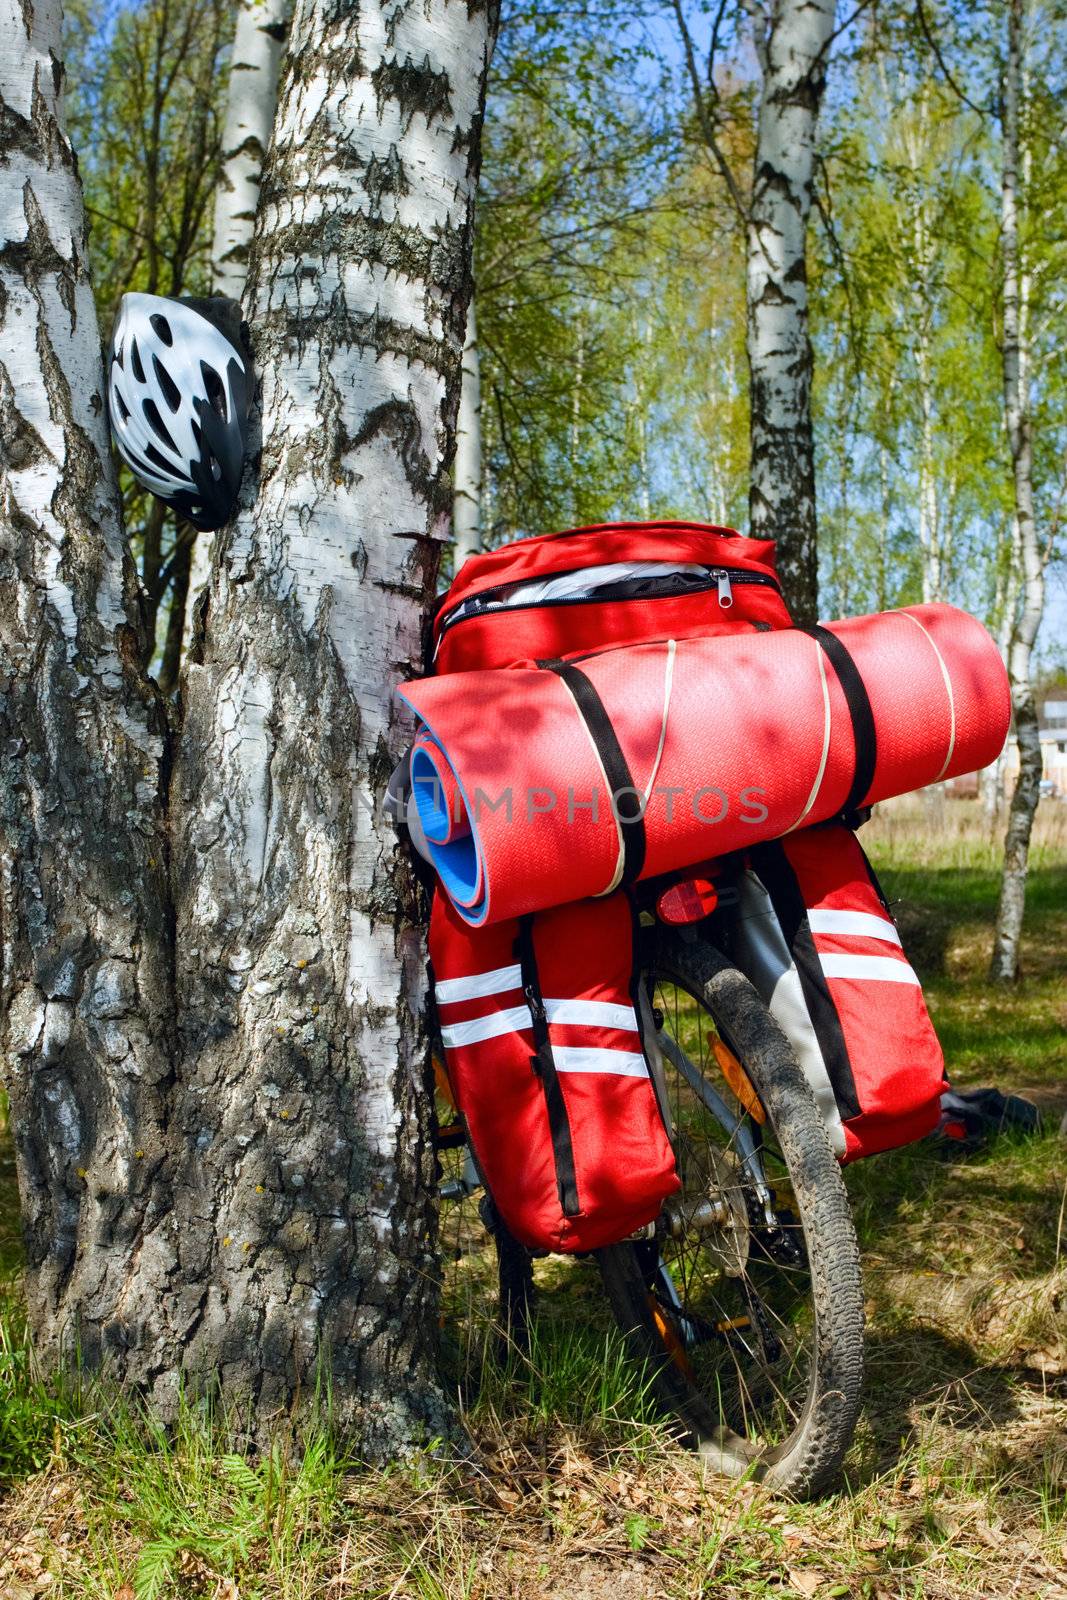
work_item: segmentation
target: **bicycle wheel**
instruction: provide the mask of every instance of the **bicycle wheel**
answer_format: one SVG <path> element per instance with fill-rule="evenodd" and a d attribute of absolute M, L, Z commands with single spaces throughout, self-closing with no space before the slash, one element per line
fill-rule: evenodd
<path fill-rule="evenodd" d="M 796 1496 L 815 1495 L 835 1474 L 851 1440 L 861 1399 L 863 1356 L 863 1305 L 858 1249 L 844 1183 L 814 1099 L 787 1040 L 748 980 L 709 945 L 664 936 L 650 978 L 682 1190 L 666 1207 L 647 1240 L 629 1241 L 598 1252 L 607 1294 L 635 1357 L 651 1364 L 657 1396 L 713 1465 L 733 1477 L 747 1473 Z"/>

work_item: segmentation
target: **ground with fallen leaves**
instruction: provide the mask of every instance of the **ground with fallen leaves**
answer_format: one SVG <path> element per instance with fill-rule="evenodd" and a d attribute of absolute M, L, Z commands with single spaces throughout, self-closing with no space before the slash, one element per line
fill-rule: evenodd
<path fill-rule="evenodd" d="M 361 1472 L 324 1433 L 255 1464 L 228 1450 L 224 1430 L 187 1415 L 176 1436 L 150 1435 L 123 1407 L 86 1394 L 20 1404 L 35 1381 L 6 1326 L 7 1399 L 0 1401 L 0 1462 L 9 1462 L 0 1508 L 0 1593 L 4 1600 L 193 1600 L 401 1600 L 698 1600 L 722 1596 L 954 1600 L 1067 1596 L 1067 1140 L 1058 1127 L 1067 1105 L 1067 819 L 1043 814 L 1031 885 L 1023 983 L 1009 991 L 991 990 L 984 980 L 996 891 L 995 858 L 970 806 L 950 806 L 938 816 L 916 804 L 886 809 L 865 834 L 931 1002 L 954 1079 L 1027 1092 L 1045 1111 L 1045 1133 L 1034 1139 L 1003 1137 L 978 1157 L 953 1161 L 925 1145 L 857 1166 L 847 1174 L 864 1247 L 869 1333 L 867 1408 L 839 1491 L 813 1505 L 783 1504 L 750 1484 L 724 1484 L 673 1443 L 607 1329 L 594 1269 L 579 1263 L 539 1263 L 542 1315 L 531 1361 L 498 1368 L 478 1319 L 478 1262 L 464 1254 L 463 1314 L 450 1325 L 451 1374 L 476 1451 L 459 1467 L 432 1451 L 390 1472 Z"/>

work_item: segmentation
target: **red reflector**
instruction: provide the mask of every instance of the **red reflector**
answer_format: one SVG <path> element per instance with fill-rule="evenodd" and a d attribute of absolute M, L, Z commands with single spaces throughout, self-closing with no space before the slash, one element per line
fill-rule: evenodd
<path fill-rule="evenodd" d="M 662 921 L 671 925 L 683 925 L 703 919 L 715 909 L 718 900 L 716 888 L 711 881 L 701 878 L 695 878 L 672 886 L 661 895 L 657 903 L 657 914 Z"/>

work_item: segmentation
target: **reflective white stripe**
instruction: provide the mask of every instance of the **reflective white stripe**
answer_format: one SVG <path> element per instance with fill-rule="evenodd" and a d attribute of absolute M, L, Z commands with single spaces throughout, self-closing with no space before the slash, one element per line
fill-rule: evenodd
<path fill-rule="evenodd" d="M 901 946 L 901 940 L 895 925 L 888 919 L 869 913 L 828 909 L 809 909 L 807 915 L 811 933 L 852 935 L 879 939 Z"/>
<path fill-rule="evenodd" d="M 436 1002 L 442 1005 L 467 1000 L 482 998 L 522 987 L 520 964 L 513 965 L 457 978 L 438 981 L 435 985 Z"/>
<path fill-rule="evenodd" d="M 910 965 L 905 961 L 891 958 L 861 955 L 820 954 L 820 961 L 824 975 L 828 978 L 847 978 L 876 980 L 920 986 L 919 980 Z"/>
<path fill-rule="evenodd" d="M 639 1032 L 637 1019 L 632 1007 L 625 1004 L 574 999 L 546 999 L 544 1003 L 549 1023 L 597 1026 Z"/>
<path fill-rule="evenodd" d="M 448 1049 L 470 1045 L 509 1033 L 532 1029 L 532 1019 L 529 1009 L 525 1005 L 492 1013 L 487 1016 L 444 1026 L 441 1031 L 443 1045 Z"/>
<path fill-rule="evenodd" d="M 644 1055 L 603 1048 L 553 1047 L 553 1058 L 558 1072 L 583 1072 L 635 1077 L 645 1077 L 649 1074 Z"/>

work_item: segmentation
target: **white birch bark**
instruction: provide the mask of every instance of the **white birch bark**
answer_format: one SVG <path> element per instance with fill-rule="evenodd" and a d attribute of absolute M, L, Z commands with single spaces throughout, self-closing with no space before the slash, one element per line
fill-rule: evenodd
<path fill-rule="evenodd" d="M 462 380 L 456 439 L 453 504 L 454 568 L 457 572 L 467 558 L 482 547 L 482 456 L 480 355 L 478 342 L 475 303 L 473 297 L 468 309 L 466 334 L 462 362 Z"/>
<path fill-rule="evenodd" d="M 942 573 L 939 537 L 939 512 L 936 470 L 933 449 L 932 391 L 930 369 L 929 329 L 924 319 L 920 319 L 916 357 L 920 416 L 918 489 L 919 511 L 919 539 L 922 564 L 922 591 L 924 604 L 942 600 Z"/>
<path fill-rule="evenodd" d="M 213 291 L 240 301 L 243 292 L 259 196 L 261 177 L 274 119 L 280 59 L 288 29 L 291 0 L 238 0 L 223 128 L 220 179 L 215 201 L 212 253 Z"/>
<path fill-rule="evenodd" d="M 651 373 L 652 325 L 651 318 L 646 318 L 640 328 L 635 328 L 635 340 L 640 350 L 633 366 L 634 417 L 637 445 L 638 487 L 641 516 L 646 521 L 651 518 L 651 478 L 648 443 L 649 385 L 645 375 Z"/>
<path fill-rule="evenodd" d="M 1031 679 L 1032 652 L 1044 610 L 1044 568 L 1034 515 L 1032 426 L 1028 311 L 1029 279 L 1022 229 L 1025 192 L 1020 193 L 1020 167 L 1026 163 L 1022 137 L 1026 0 L 1009 0 L 1003 92 L 1001 200 L 1001 252 L 1003 279 L 1002 360 L 1005 420 L 1013 468 L 1013 550 L 1021 592 L 1021 607 L 1008 652 L 1015 734 L 1019 751 L 1019 771 L 1009 807 L 1001 885 L 990 972 L 994 980 L 1011 981 L 1018 975 L 1030 838 L 1040 795 L 1042 763 L 1037 704 Z"/>
<path fill-rule="evenodd" d="M 175 1111 L 189 1154 L 178 1188 L 186 1210 L 211 1211 L 191 1229 L 181 1277 L 200 1286 L 193 1333 L 175 1325 L 163 1338 L 183 1345 L 186 1368 L 203 1373 L 232 1348 L 234 1377 L 251 1376 L 261 1408 L 291 1395 L 294 1372 L 311 1392 L 317 1353 L 331 1350 L 337 1413 L 357 1426 L 367 1451 L 390 1451 L 417 1427 L 439 1428 L 442 1406 L 429 1375 L 436 1330 L 433 1171 L 420 1025 L 425 975 L 414 892 L 392 834 L 367 816 L 410 732 L 393 696 L 398 681 L 419 672 L 441 548 L 452 532 L 450 479 L 470 281 L 473 211 L 486 74 L 497 13 L 462 1 L 298 0 L 283 72 L 244 300 L 263 384 L 261 471 L 213 566 L 206 631 L 185 670 L 183 747 L 177 769 L 178 989 L 183 1009 L 183 1095 Z M 145 1275 L 166 1269 L 163 1248 Z"/>
<path fill-rule="evenodd" d="M 778 564 L 785 592 L 798 623 L 814 622 L 817 609 L 816 503 L 811 408 L 812 349 L 809 335 L 806 260 L 807 222 L 812 200 L 816 128 L 834 27 L 835 0 L 771 0 L 765 33 L 757 40 L 763 70 L 753 184 L 747 230 L 747 345 L 750 373 L 751 440 L 750 533 L 778 540 Z"/>
<path fill-rule="evenodd" d="M 1021 590 L 1021 570 L 1017 521 L 1013 512 L 1006 540 L 1006 565 L 998 571 L 992 611 L 995 635 L 1002 659 L 1008 666 L 1012 641 L 1018 619 Z M 995 840 L 1004 809 L 1005 774 L 1007 746 L 996 760 L 979 774 L 979 795 L 991 842 Z"/>
<path fill-rule="evenodd" d="M 890 478 L 888 452 L 884 441 L 879 441 L 878 452 L 879 493 L 880 502 L 878 524 L 878 556 L 876 606 L 877 611 L 887 610 L 889 603 L 889 589 L 891 510 Z"/>
<path fill-rule="evenodd" d="M 262 174 L 275 114 L 279 71 L 293 0 L 238 0 L 222 138 L 222 160 L 214 213 L 212 252 L 213 291 L 240 302 L 243 296 Z M 183 650 L 189 649 L 195 608 L 209 578 L 215 534 L 198 533 L 193 546 L 185 610 Z"/>
<path fill-rule="evenodd" d="M 26 1293 L 38 1354 L 48 1363 L 77 1341 L 88 1366 L 121 1349 L 130 1334 L 121 1305 L 156 1198 L 163 1147 L 173 999 L 166 907 L 167 842 L 161 821 L 166 726 L 141 669 L 147 644 L 139 620 L 135 572 L 123 539 L 107 431 L 99 336 L 88 270 L 82 200 L 73 154 L 62 124 L 61 0 L 0 0 L 0 113 L 5 133 L 0 155 L 0 606 L 0 1019 L 4 1078 L 11 1101 L 26 1248 Z"/>
<path fill-rule="evenodd" d="M 579 518 L 579 454 L 581 435 L 582 392 L 584 377 L 585 347 L 585 332 L 584 319 L 579 311 L 578 321 L 575 377 L 571 398 L 571 419 L 570 424 L 571 522 L 577 525 Z"/>
<path fill-rule="evenodd" d="M 910 214 L 912 257 L 907 274 L 909 285 L 907 315 L 915 331 L 915 372 L 919 414 L 918 447 L 918 495 L 919 539 L 924 604 L 943 599 L 944 557 L 935 452 L 934 397 L 931 326 L 934 286 L 935 245 L 930 215 L 929 180 L 930 103 L 928 82 L 922 81 L 915 106 L 901 107 L 903 158 L 911 177 L 906 202 Z"/>

